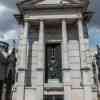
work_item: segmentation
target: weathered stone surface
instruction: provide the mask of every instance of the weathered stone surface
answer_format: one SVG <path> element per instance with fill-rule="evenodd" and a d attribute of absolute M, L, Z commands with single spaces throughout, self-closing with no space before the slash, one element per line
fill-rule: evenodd
<path fill-rule="evenodd" d="M 83 89 L 73 89 L 72 92 L 72 100 L 85 100 L 84 97 L 84 93 Z"/>

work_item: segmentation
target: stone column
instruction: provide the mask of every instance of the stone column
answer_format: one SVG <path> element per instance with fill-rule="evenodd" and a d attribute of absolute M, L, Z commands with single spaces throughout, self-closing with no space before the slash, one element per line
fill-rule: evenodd
<path fill-rule="evenodd" d="M 39 61 L 38 69 L 40 69 L 43 72 L 44 69 L 44 62 L 45 62 L 44 59 L 45 58 L 45 44 L 44 44 L 44 21 L 42 20 L 40 21 L 40 29 L 39 29 L 39 60 L 38 61 Z M 43 79 L 41 81 L 43 83 Z M 43 73 L 42 73 L 42 76 L 43 76 Z M 42 77 L 43 78 L 43 77 Z"/>
<path fill-rule="evenodd" d="M 92 93 L 91 88 L 91 84 L 92 86 L 91 81 L 91 72 L 89 67 L 86 63 L 85 60 L 85 56 L 86 56 L 84 52 L 85 50 L 84 39 L 84 35 L 83 26 L 82 19 L 78 19 L 78 26 L 79 36 L 80 50 L 80 56 L 81 62 L 80 60 L 81 64 L 82 78 L 82 84 L 84 87 L 84 100 L 92 100 L 91 96 L 92 97 L 91 91 Z"/>
<path fill-rule="evenodd" d="M 21 52 L 19 56 L 20 56 L 20 59 L 19 64 L 17 69 L 18 71 L 18 76 L 17 89 L 17 99 L 15 100 L 24 100 L 25 94 L 25 89 L 24 91 L 25 83 L 25 73 L 27 66 L 27 42 L 28 28 L 28 23 L 29 22 L 25 21 L 24 28 L 24 33 L 22 34 L 20 46 L 20 52 Z"/>
<path fill-rule="evenodd" d="M 70 79 L 71 81 L 70 77 L 71 79 L 70 74 L 70 69 L 68 65 L 68 46 L 67 48 L 68 44 L 68 40 L 67 31 L 66 21 L 64 18 L 62 21 L 62 61 L 63 71 L 63 75 L 64 89 L 64 100 L 71 100 L 71 82 Z"/>
<path fill-rule="evenodd" d="M 38 53 L 38 55 L 39 53 L 38 58 L 39 56 L 38 63 L 39 61 L 37 69 L 38 77 L 37 81 L 38 79 L 37 87 L 38 85 L 37 90 L 37 100 L 43 100 L 43 89 L 44 75 L 44 65 L 45 67 L 44 62 L 45 58 L 44 60 L 45 54 L 45 50 L 44 46 L 45 48 L 44 43 L 44 21 L 42 20 L 40 20 L 40 24 L 39 35 L 39 46 L 38 51 L 39 49 Z"/>
<path fill-rule="evenodd" d="M 80 51 L 81 63 L 81 68 L 84 68 L 84 56 L 85 58 L 84 53 L 85 48 L 84 43 L 84 35 L 83 26 L 82 19 L 78 19 L 78 26 L 79 38 L 80 47 Z"/>

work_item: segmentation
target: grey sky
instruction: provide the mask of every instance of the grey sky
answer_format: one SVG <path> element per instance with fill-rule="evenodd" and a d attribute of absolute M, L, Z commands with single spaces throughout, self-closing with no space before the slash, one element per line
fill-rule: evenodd
<path fill-rule="evenodd" d="M 100 20 L 99 22 L 100 16 L 100 12 L 99 14 L 100 10 L 100 0 L 90 0 L 91 2 L 89 3 L 91 3 L 90 7 L 91 9 L 94 13 L 93 17 L 90 24 L 91 24 L 95 25 L 100 26 Z"/>

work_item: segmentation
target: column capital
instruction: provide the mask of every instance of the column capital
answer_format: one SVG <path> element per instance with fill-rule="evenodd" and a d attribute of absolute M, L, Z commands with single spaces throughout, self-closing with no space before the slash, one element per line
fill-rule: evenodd
<path fill-rule="evenodd" d="M 82 22 L 83 18 L 82 16 L 78 18 L 77 19 L 77 20 L 81 20 Z"/>
<path fill-rule="evenodd" d="M 39 21 L 44 21 L 42 22 L 46 21 L 44 19 L 40 19 Z"/>
<path fill-rule="evenodd" d="M 29 21 L 28 20 L 24 20 L 24 27 L 25 25 L 25 24 L 29 24 Z"/>
<path fill-rule="evenodd" d="M 65 21 L 67 20 L 64 18 L 60 20 Z"/>
<path fill-rule="evenodd" d="M 67 24 L 66 19 L 63 19 L 61 20 L 62 24 L 62 29 L 65 27 L 66 27 L 66 22 Z M 64 31 L 62 31 L 62 32 L 63 32 Z"/>
<path fill-rule="evenodd" d="M 78 24 L 80 21 L 82 23 L 83 22 L 83 18 L 78 18 L 77 20 Z"/>
<path fill-rule="evenodd" d="M 28 21 L 24 21 L 24 26 L 29 24 L 29 22 Z"/>
<path fill-rule="evenodd" d="M 43 29 L 42 31 L 44 32 L 44 20 L 40 20 L 39 22 L 40 24 L 40 30 Z"/>
<path fill-rule="evenodd" d="M 28 19 L 24 19 L 24 22 L 28 22 L 29 20 Z"/>
<path fill-rule="evenodd" d="M 43 24 L 44 26 L 44 20 L 39 20 L 40 26 Z"/>

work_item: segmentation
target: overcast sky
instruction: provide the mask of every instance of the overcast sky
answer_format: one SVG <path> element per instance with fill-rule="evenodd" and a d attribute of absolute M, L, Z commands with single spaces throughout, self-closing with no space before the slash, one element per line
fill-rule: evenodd
<path fill-rule="evenodd" d="M 14 17 L 12 17 L 14 16 L 12 15 L 17 13 L 16 2 L 18 0 L 0 0 L 0 35 L 1 39 L 0 40 L 5 40 L 7 41 L 13 39 L 18 39 L 20 30 L 18 29 L 20 29 L 19 26 L 18 26 L 16 21 Z M 99 21 L 100 17 L 100 12 L 99 14 L 100 10 L 99 12 L 100 8 L 100 0 L 90 0 L 91 2 L 90 8 L 92 8 L 92 11 L 95 12 L 90 24 L 89 25 L 89 31 L 90 41 L 90 45 L 91 47 L 95 47 L 97 43 L 100 43 L 100 19 Z"/>

